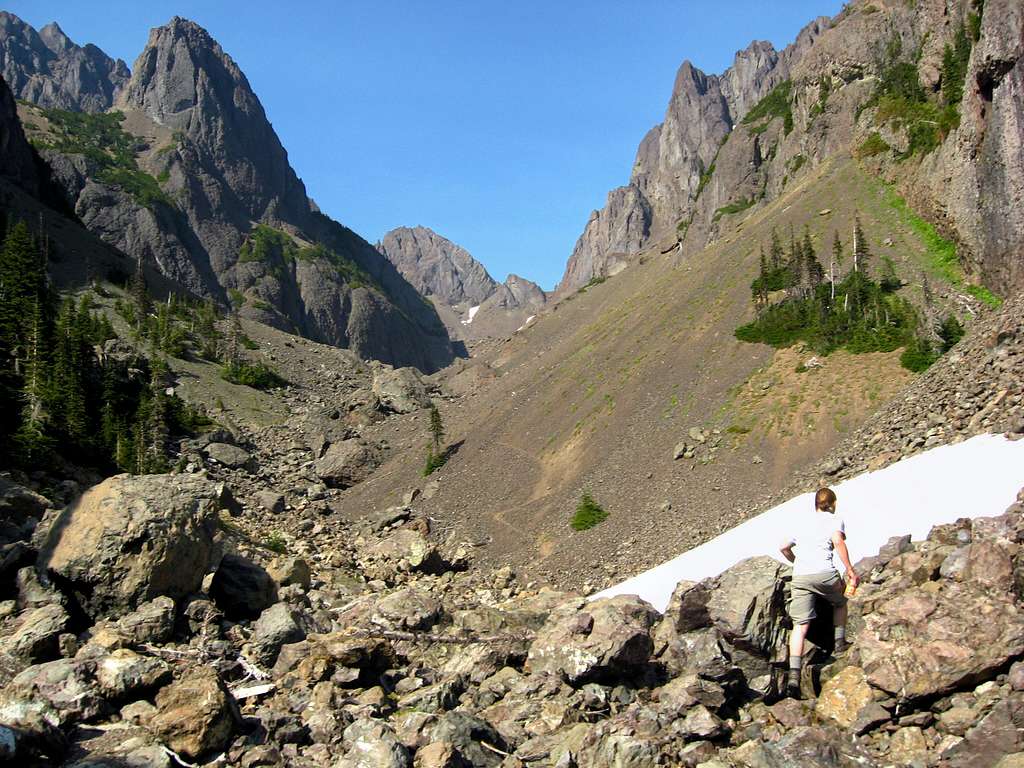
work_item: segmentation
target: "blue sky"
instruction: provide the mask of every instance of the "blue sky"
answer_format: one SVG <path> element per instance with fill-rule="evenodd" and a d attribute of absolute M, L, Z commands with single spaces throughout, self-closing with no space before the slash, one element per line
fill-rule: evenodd
<path fill-rule="evenodd" d="M 244 2 L 138 0 L 66 1 L 29 0 L 8 2 L 3 6 L 38 28 L 53 19 L 79 44 L 91 42 L 131 65 L 147 41 L 149 29 L 178 14 L 202 23 L 244 70 L 310 193 L 324 211 L 374 242 L 394 226 L 423 224 L 465 247 L 500 281 L 511 271 L 553 288 L 592 210 L 603 206 L 608 190 L 627 181 L 637 145 L 648 129 L 662 119 L 676 70 L 685 58 L 708 72 L 720 73 L 752 39 L 767 39 L 781 49 L 815 16 L 837 14 L 841 0 L 715 0 L 579 0 L 516 1 L 462 0 Z"/>

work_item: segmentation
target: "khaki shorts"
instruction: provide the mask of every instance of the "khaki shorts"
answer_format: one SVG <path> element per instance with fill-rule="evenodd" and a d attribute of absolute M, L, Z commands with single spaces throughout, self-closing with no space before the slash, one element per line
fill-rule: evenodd
<path fill-rule="evenodd" d="M 844 594 L 845 586 L 844 581 L 836 571 L 794 576 L 791 583 L 791 599 L 789 607 L 789 613 L 795 625 L 810 623 L 816 616 L 815 607 L 815 595 L 824 598 L 834 607 L 845 605 L 847 600 Z"/>

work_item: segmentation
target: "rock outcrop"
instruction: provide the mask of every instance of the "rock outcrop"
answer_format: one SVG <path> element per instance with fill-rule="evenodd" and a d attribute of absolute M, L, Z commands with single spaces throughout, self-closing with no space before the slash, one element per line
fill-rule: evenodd
<path fill-rule="evenodd" d="M 17 97 L 46 107 L 86 112 L 103 112 L 111 107 L 119 91 L 128 82 L 129 70 L 123 61 L 110 58 L 94 45 L 79 46 L 69 39 L 55 22 L 37 31 L 13 14 L 0 11 L 0 73 Z"/>

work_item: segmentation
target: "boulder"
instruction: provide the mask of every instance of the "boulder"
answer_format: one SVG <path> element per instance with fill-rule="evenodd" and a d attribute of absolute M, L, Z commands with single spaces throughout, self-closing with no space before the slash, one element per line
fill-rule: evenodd
<path fill-rule="evenodd" d="M 141 605 L 134 611 L 119 618 L 117 622 L 117 629 L 135 642 L 142 643 L 162 644 L 168 641 L 173 634 L 176 610 L 175 602 L 171 597 L 161 596 Z"/>
<path fill-rule="evenodd" d="M 852 666 L 842 670 L 823 685 L 815 710 L 819 717 L 830 719 L 843 728 L 857 733 L 861 733 L 880 723 L 888 720 L 891 715 L 875 701 L 873 693 L 863 669 Z"/>
<path fill-rule="evenodd" d="M 956 768 L 987 768 L 1003 764 L 1005 756 L 1024 752 L 1024 695 L 1015 692 L 1008 699 L 998 702 L 974 727 L 967 731 L 965 737 L 945 754 L 943 764 Z"/>
<path fill-rule="evenodd" d="M 651 630 L 660 614 L 644 600 L 632 595 L 621 595 L 586 603 L 575 601 L 564 604 L 553 611 L 529 648 L 527 667 L 533 672 L 548 672 L 560 675 L 573 685 L 599 678 L 614 678 L 634 672 L 648 661 L 653 649 Z"/>
<path fill-rule="evenodd" d="M 162 595 L 179 598 L 198 590 L 214 555 L 214 535 L 217 526 L 218 496 L 214 483 L 194 475 L 117 475 L 89 489 L 57 517 L 46 534 L 38 562 L 91 618 L 123 615 L 142 603 Z"/>
<path fill-rule="evenodd" d="M 344 756 L 334 764 L 336 768 L 407 768 L 411 763 L 408 750 L 398 739 L 393 730 L 385 723 L 367 718 L 359 718 L 344 730 L 344 742 L 347 750 Z"/>
<path fill-rule="evenodd" d="M 228 443 L 218 442 L 212 442 L 203 449 L 203 453 L 208 459 L 231 469 L 251 469 L 253 461 L 252 455 L 244 449 Z"/>
<path fill-rule="evenodd" d="M 412 630 L 419 629 L 428 629 L 439 621 L 443 612 L 441 602 L 430 594 L 421 590 L 410 588 L 405 588 L 393 592 L 381 600 L 377 605 L 372 619 L 374 623 L 394 629 Z"/>
<path fill-rule="evenodd" d="M 261 612 L 272 605 L 277 601 L 277 586 L 268 572 L 258 565 L 243 557 L 227 553 L 222 559 L 213 578 L 210 588 L 210 595 L 219 609 L 231 620 L 254 619 L 260 616 Z"/>
<path fill-rule="evenodd" d="M 194 759 L 224 749 L 230 740 L 240 719 L 234 700 L 214 670 L 207 666 L 197 666 L 188 670 L 182 677 L 158 691 L 155 702 L 157 711 L 147 724 L 147 728 L 171 749 L 186 759 Z"/>
<path fill-rule="evenodd" d="M 417 371 L 409 367 L 394 369 L 385 365 L 375 365 L 374 370 L 372 391 L 379 401 L 382 408 L 397 413 L 408 413 L 431 406 L 431 401 Z"/>
<path fill-rule="evenodd" d="M 451 744 L 455 752 L 463 761 L 462 765 L 479 766 L 483 768 L 496 768 L 502 764 L 501 755 L 480 745 L 485 742 L 492 748 L 504 751 L 511 751 L 508 745 L 494 726 L 482 719 L 461 711 L 446 712 L 427 733 L 430 741 Z"/>
<path fill-rule="evenodd" d="M 332 444 L 322 456 L 316 461 L 314 467 L 317 475 L 328 487 L 344 489 L 356 484 L 370 475 L 378 465 L 379 459 L 376 453 L 360 440 L 353 438 Z"/>
<path fill-rule="evenodd" d="M 312 578 L 310 567 L 307 561 L 301 558 L 293 556 L 281 556 L 273 559 L 267 569 L 270 576 L 281 587 L 297 585 L 306 590 L 310 589 Z"/>
<path fill-rule="evenodd" d="M 275 491 L 269 490 L 263 490 L 256 494 L 256 501 L 260 508 L 274 514 L 279 514 L 285 511 L 285 499 L 283 495 Z"/>
<path fill-rule="evenodd" d="M 107 656 L 97 661 L 95 675 L 97 684 L 105 697 L 111 700 L 130 700 L 138 698 L 168 682 L 171 677 L 171 669 L 165 661 L 151 656 L 142 656 L 128 649 L 117 649 Z"/>
<path fill-rule="evenodd" d="M 882 601 L 864 619 L 864 626 L 857 636 L 856 648 L 869 684 L 901 699 L 915 699 L 943 695 L 963 686 L 977 683 L 1024 652 L 1024 613 L 1010 594 L 993 591 L 971 582 L 941 581 L 910 588 Z"/>
<path fill-rule="evenodd" d="M 707 601 L 708 616 L 712 623 L 732 645 L 760 654 L 769 654 L 781 638 L 783 631 L 782 623 L 786 616 L 786 604 L 783 577 L 789 570 L 771 557 L 759 556 L 744 560 L 726 570 L 715 579 Z"/>
<path fill-rule="evenodd" d="M 33 662 L 40 662 L 53 660 L 59 656 L 59 638 L 62 633 L 66 632 L 70 621 L 67 611 L 58 603 L 50 603 L 24 612 L 19 619 L 19 624 L 16 630 L 0 642 L 0 651 Z"/>
<path fill-rule="evenodd" d="M 393 532 L 383 539 L 366 548 L 359 560 L 360 567 L 371 577 L 389 580 L 398 572 L 407 571 L 415 571 L 427 573 L 442 573 L 447 569 L 447 565 L 436 548 L 421 532 L 407 528 L 403 528 Z"/>
<path fill-rule="evenodd" d="M 264 610 L 254 625 L 249 645 L 251 652 L 250 658 L 257 663 L 269 667 L 273 666 L 283 645 L 302 641 L 306 636 L 301 615 L 296 610 L 284 603 L 277 603 Z"/>
<path fill-rule="evenodd" d="M 99 690 L 94 677 L 92 664 L 69 659 L 60 659 L 28 667 L 16 676 L 0 693 L 0 722 L 8 723 L 15 722 L 27 711 L 37 711 L 53 725 L 62 727 L 79 722 L 88 721 L 107 713 L 110 708 Z"/>
<path fill-rule="evenodd" d="M 0 519 L 20 526 L 31 520 L 40 520 L 52 504 L 47 498 L 6 478 L 0 477 Z"/>

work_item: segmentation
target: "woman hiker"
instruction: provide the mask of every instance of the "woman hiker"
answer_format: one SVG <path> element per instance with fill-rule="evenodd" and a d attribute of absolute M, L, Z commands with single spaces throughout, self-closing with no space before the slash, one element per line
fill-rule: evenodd
<path fill-rule="evenodd" d="M 804 643 L 810 624 L 815 617 L 815 595 L 824 598 L 832 605 L 836 654 L 847 648 L 845 634 L 847 614 L 846 582 L 855 590 L 860 581 L 851 564 L 847 547 L 844 522 L 836 513 L 836 495 L 830 488 L 821 488 L 815 494 L 815 511 L 803 510 L 793 524 L 792 534 L 780 548 L 784 557 L 793 564 L 793 572 L 789 610 L 793 625 L 789 645 L 789 666 L 786 690 L 788 696 L 799 698 Z M 840 575 L 834 563 L 836 552 L 845 568 L 846 584 Z"/>

